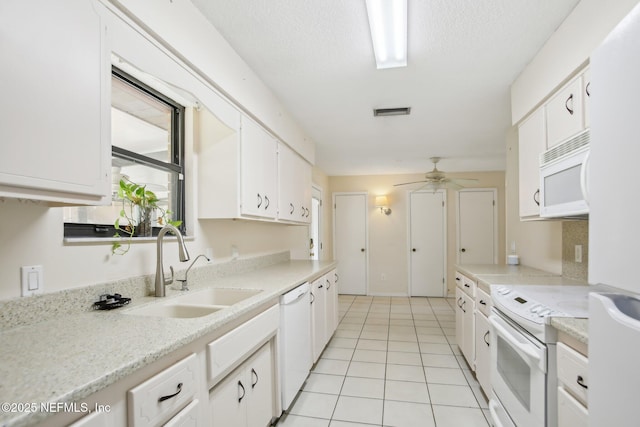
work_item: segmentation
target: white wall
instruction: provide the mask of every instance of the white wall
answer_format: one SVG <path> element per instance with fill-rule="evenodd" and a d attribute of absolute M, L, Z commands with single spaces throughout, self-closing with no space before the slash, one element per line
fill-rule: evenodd
<path fill-rule="evenodd" d="M 592 52 L 623 17 L 637 4 L 639 0 L 616 0 L 612 1 L 594 0 L 581 0 L 567 18 L 550 38 L 514 82 L 511 89 L 512 117 L 512 123 L 516 124 L 525 117 L 528 113 L 554 90 L 570 77 L 580 66 L 588 60 Z"/>
<path fill-rule="evenodd" d="M 423 174 L 400 175 L 349 176 L 329 177 L 330 192 L 368 192 L 369 196 L 368 228 L 369 242 L 368 254 L 369 260 L 369 293 L 375 295 L 408 295 L 408 215 L 407 188 L 393 187 L 396 183 L 416 181 L 424 178 Z M 505 205 L 504 187 L 505 179 L 503 172 L 469 172 L 467 173 L 450 173 L 450 177 L 465 178 L 476 178 L 480 181 L 467 187 L 488 188 L 498 188 L 498 257 L 500 264 L 505 262 L 505 223 L 504 219 Z M 457 200 L 455 191 L 447 190 L 447 288 L 450 295 L 455 291 L 454 266 L 457 261 L 456 246 L 456 206 Z M 388 216 L 381 214 L 379 209 L 374 207 L 376 195 L 387 195 L 392 214 Z M 382 274 L 386 276 L 385 280 L 380 279 Z M 331 200 L 330 196 L 324 199 Z"/>
<path fill-rule="evenodd" d="M 230 48 L 219 35 L 197 12 L 188 0 L 174 0 L 161 2 L 129 1 L 134 9 L 138 9 L 160 38 L 173 40 L 184 56 L 202 67 L 196 74 L 179 62 L 179 57 L 161 46 L 154 40 L 146 38 L 119 19 L 112 20 L 110 26 L 111 47 L 118 56 L 141 71 L 183 88 L 186 99 L 197 99 L 217 113 L 229 108 L 229 102 L 215 92 L 217 86 L 243 104 L 234 106 L 259 118 L 290 145 L 312 161 L 315 147 L 267 88 Z M 134 276 L 154 273 L 156 260 L 155 241 L 134 244 L 126 256 L 111 256 L 110 243 L 65 244 L 63 240 L 63 209 L 27 201 L 0 198 L 0 300 L 20 296 L 20 266 L 42 265 L 44 269 L 44 290 L 48 292 L 89 285 Z M 188 239 L 187 244 L 192 257 L 210 248 L 215 259 L 224 260 L 231 256 L 231 245 L 236 246 L 241 257 L 286 250 L 301 254 L 308 243 L 308 227 L 258 222 L 223 220 L 197 220 L 194 148 L 197 143 L 192 129 L 187 125 L 186 157 L 187 179 Z M 165 244 L 165 267 L 172 265 L 178 269 L 186 268 L 186 264 L 179 265 L 176 244 L 167 240 Z M 208 74 L 201 73 L 214 63 Z M 170 25 L 171 31 L 163 33 Z"/>

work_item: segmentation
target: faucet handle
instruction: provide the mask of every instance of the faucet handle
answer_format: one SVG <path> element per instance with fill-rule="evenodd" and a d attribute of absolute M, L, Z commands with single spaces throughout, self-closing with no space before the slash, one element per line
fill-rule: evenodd
<path fill-rule="evenodd" d="M 172 284 L 174 281 L 174 270 L 172 266 L 170 266 L 171 278 L 169 279 L 165 279 L 165 283 L 164 284 L 165 286 L 168 285 Z"/>

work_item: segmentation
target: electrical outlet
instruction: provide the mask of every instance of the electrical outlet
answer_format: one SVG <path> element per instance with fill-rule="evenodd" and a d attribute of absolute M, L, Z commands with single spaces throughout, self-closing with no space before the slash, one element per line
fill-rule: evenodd
<path fill-rule="evenodd" d="M 21 266 L 21 294 L 23 297 L 41 293 L 43 292 L 43 269 L 42 265 L 38 265 L 34 266 Z"/>
<path fill-rule="evenodd" d="M 582 245 L 575 245 L 575 262 L 578 263 L 582 263 Z"/>

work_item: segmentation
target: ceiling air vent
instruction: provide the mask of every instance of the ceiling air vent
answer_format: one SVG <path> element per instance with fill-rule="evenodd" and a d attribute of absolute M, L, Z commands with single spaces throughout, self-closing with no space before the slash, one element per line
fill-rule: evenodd
<path fill-rule="evenodd" d="M 385 108 L 375 109 L 373 110 L 374 114 L 374 116 L 392 116 L 405 115 L 409 115 L 411 111 L 411 107 L 402 107 L 400 108 Z"/>

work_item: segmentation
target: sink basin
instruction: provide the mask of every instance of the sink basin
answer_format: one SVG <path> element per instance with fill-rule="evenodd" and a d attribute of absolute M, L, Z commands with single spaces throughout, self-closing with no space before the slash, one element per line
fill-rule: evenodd
<path fill-rule="evenodd" d="M 174 304 L 153 304 L 151 305 L 127 311 L 127 314 L 146 316 L 150 316 L 172 318 L 194 318 L 206 316 L 222 309 L 222 307 L 210 307 L 190 305 Z"/>
<path fill-rule="evenodd" d="M 263 290 L 249 289 L 212 288 L 187 294 L 176 299 L 179 303 L 206 305 L 225 306 L 229 306 L 242 301 L 260 293 Z"/>

